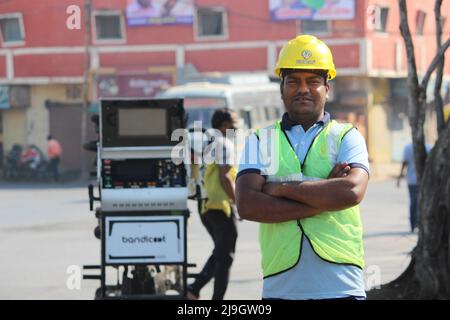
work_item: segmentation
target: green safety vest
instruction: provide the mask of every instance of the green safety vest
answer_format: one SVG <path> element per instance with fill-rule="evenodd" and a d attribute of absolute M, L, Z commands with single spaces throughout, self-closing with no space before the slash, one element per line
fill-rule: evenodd
<path fill-rule="evenodd" d="M 306 238 L 311 245 L 315 253 L 322 259 L 330 263 L 354 265 L 362 269 L 364 267 L 362 233 L 362 226 L 358 205 L 344 210 L 322 212 L 315 216 L 294 221 L 289 221 L 281 223 L 260 223 L 259 236 L 262 259 L 262 266 L 264 278 L 284 272 L 294 267 L 300 260 L 302 242 Z M 326 179 L 336 162 L 341 142 L 345 134 L 354 127 L 350 124 L 340 124 L 333 120 L 316 136 L 306 156 L 303 165 L 299 160 L 287 137 L 281 128 L 280 121 L 273 125 L 256 132 L 257 136 L 262 137 L 261 130 L 274 129 L 273 139 L 275 144 L 273 149 L 278 159 L 278 167 L 276 171 L 275 178 L 279 180 L 294 175 L 301 175 L 313 178 Z"/>

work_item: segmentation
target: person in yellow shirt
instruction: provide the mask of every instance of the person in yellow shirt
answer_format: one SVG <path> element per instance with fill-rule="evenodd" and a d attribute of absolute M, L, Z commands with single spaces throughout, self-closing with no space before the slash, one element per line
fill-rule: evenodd
<path fill-rule="evenodd" d="M 448 121 L 448 120 L 450 116 L 450 103 L 444 106 L 444 120 L 447 121 Z"/>
<path fill-rule="evenodd" d="M 202 288 L 214 277 L 214 289 L 212 300 L 223 300 L 227 288 L 229 277 L 229 273 L 233 260 L 237 236 L 237 231 L 235 215 L 233 211 L 232 205 L 235 201 L 235 182 L 237 170 L 234 164 L 234 147 L 232 142 L 226 138 L 227 130 L 233 130 L 236 128 L 237 118 L 236 114 L 232 111 L 228 109 L 219 109 L 212 115 L 212 127 L 217 130 L 218 135 L 214 137 L 214 141 L 209 145 L 210 149 L 205 149 L 205 154 L 210 154 L 212 161 L 206 168 L 204 182 L 207 198 L 201 214 L 201 221 L 212 238 L 214 243 L 214 249 L 198 277 L 192 285 L 188 286 L 188 299 L 198 299 Z"/>

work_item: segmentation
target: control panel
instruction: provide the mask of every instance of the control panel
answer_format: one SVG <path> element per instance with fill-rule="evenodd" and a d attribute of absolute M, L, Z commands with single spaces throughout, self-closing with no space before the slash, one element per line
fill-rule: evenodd
<path fill-rule="evenodd" d="M 170 159 L 125 159 L 121 160 L 113 159 L 102 159 L 102 189 L 109 189 L 146 188 L 167 188 L 186 187 L 186 175 L 184 164 L 178 165 L 174 164 Z"/>

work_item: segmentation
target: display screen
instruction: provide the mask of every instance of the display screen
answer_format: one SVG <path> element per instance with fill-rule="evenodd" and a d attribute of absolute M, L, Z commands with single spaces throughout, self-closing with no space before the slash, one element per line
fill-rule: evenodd
<path fill-rule="evenodd" d="M 118 112 L 119 114 L 118 124 L 119 130 L 119 136 L 124 137 L 154 136 L 163 136 L 167 134 L 167 128 L 166 109 L 154 109 L 132 108 L 119 108 Z"/>
<path fill-rule="evenodd" d="M 177 129 L 184 128 L 186 116 L 184 111 L 182 99 L 159 99 L 137 100 L 127 99 L 121 100 L 109 99 L 105 99 L 101 101 L 101 121 L 100 123 L 102 148 L 121 147 L 137 147 L 166 146 L 175 145 L 179 142 L 170 140 L 172 133 Z"/>
<path fill-rule="evenodd" d="M 114 162 L 114 174 L 117 180 L 135 180 L 137 181 L 142 180 L 147 180 L 152 181 L 156 179 L 158 172 L 156 167 L 156 163 L 151 161 L 137 160 L 129 160 L 121 162 L 119 161 Z"/>

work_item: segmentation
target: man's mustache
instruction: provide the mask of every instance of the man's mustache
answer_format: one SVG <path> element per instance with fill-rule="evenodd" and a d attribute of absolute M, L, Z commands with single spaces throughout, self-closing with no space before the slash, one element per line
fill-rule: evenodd
<path fill-rule="evenodd" d="M 299 94 L 295 96 L 294 95 L 294 100 L 308 100 L 312 101 L 313 99 L 311 95 L 307 94 Z"/>

